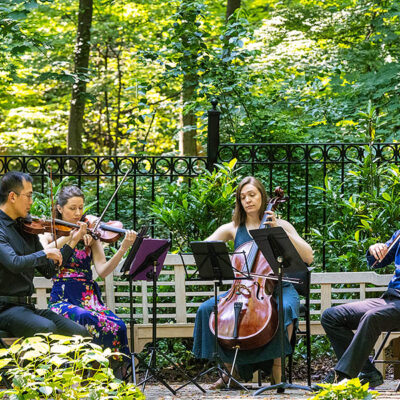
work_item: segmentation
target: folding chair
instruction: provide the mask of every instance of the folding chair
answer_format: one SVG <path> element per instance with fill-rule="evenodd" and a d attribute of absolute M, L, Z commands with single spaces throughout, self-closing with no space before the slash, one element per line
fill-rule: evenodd
<path fill-rule="evenodd" d="M 379 363 L 386 364 L 392 364 L 396 365 L 400 364 L 400 360 L 393 360 L 395 359 L 388 360 L 384 359 L 386 358 L 380 359 L 378 359 L 382 352 L 385 348 L 385 346 L 390 336 L 394 331 L 389 331 L 387 332 L 386 332 L 385 336 L 377 351 L 376 351 L 372 361 L 373 364 Z M 395 389 L 396 392 L 400 390 L 400 382 Z"/>

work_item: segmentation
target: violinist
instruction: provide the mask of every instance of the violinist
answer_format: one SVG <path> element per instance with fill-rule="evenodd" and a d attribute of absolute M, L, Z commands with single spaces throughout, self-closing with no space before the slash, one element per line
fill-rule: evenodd
<path fill-rule="evenodd" d="M 394 262 L 395 266 L 395 273 L 389 284 L 387 289 L 379 299 L 372 299 L 344 304 L 326 309 L 322 314 L 321 323 L 330 341 L 338 361 L 334 369 L 323 379 L 323 383 L 332 383 L 347 378 L 354 378 L 358 376 L 362 384 L 369 383 L 369 387 L 376 387 L 384 383 L 382 375 L 370 361 L 369 356 L 380 334 L 387 331 L 400 330 L 400 263 L 399 230 L 394 233 L 390 240 L 385 243 L 378 243 L 370 246 L 366 256 L 368 265 L 374 268 L 382 268 Z"/>
<path fill-rule="evenodd" d="M 73 252 L 59 272 L 53 279 L 54 284 L 50 296 L 50 309 L 58 314 L 78 323 L 86 328 L 93 336 L 93 341 L 98 344 L 129 356 L 126 324 L 118 317 L 103 303 L 98 285 L 93 279 L 91 267 L 92 261 L 99 276 L 103 278 L 112 273 L 126 252 L 134 242 L 136 235 L 135 231 L 127 230 L 121 245 L 117 252 L 107 262 L 100 239 L 95 240 L 87 231 L 87 224 L 81 221 L 84 208 L 84 193 L 76 186 L 66 186 L 60 190 L 56 203 L 57 218 L 70 223 L 79 224 L 84 228 L 80 237 L 81 241 L 75 248 Z M 62 247 L 71 240 L 71 237 L 60 237 L 55 242 L 51 234 L 46 233 L 40 237 L 43 247 L 47 249 Z M 122 377 L 122 360 L 114 360 L 113 365 L 114 370 Z"/>
<path fill-rule="evenodd" d="M 47 309 L 36 309 L 32 300 L 32 296 L 34 289 L 33 280 L 35 272 L 38 271 L 47 278 L 51 278 L 56 272 L 57 266 L 70 257 L 73 251 L 72 247 L 77 243 L 79 232 L 74 232 L 70 239 L 70 243 L 63 246 L 61 250 L 53 248 L 43 250 L 37 235 L 24 231 L 22 221 L 29 213 L 32 203 L 32 179 L 30 175 L 20 172 L 11 171 L 6 173 L 1 180 L 0 187 L 0 327 L 16 337 L 24 336 L 28 337 L 38 333 L 52 333 L 70 336 L 75 335 L 90 336 L 85 328 L 70 320 L 66 319 Z"/>
<path fill-rule="evenodd" d="M 236 249 L 242 244 L 253 240 L 249 233 L 250 230 L 259 228 L 268 201 L 265 189 L 261 182 L 252 176 L 247 176 L 240 182 L 236 191 L 236 203 L 231 222 L 221 226 L 210 236 L 206 240 L 210 241 L 221 240 L 225 242 L 232 240 Z M 271 378 L 275 384 L 281 382 L 280 351 L 280 342 L 277 334 L 271 341 L 262 347 L 251 350 L 239 350 L 236 362 L 236 375 L 247 381 L 251 379 L 254 371 L 261 369 L 272 374 Z M 214 304 L 214 298 L 208 300 L 199 307 L 195 320 L 193 353 L 198 358 L 212 359 L 214 338 L 209 326 L 209 320 Z M 291 283 L 283 282 L 283 296 L 284 318 L 286 334 L 285 341 L 285 351 L 287 356 L 293 351 L 290 342 L 297 319 L 299 307 L 299 296 Z M 294 227 L 287 221 L 277 218 L 273 211 L 267 211 L 269 217 L 266 223 L 271 227 L 281 226 L 285 231 L 305 263 L 311 263 L 313 259 L 313 252 L 311 248 L 298 234 Z M 234 351 L 219 347 L 219 355 L 226 364 L 226 368 L 230 371 L 233 360 Z M 220 378 L 210 389 L 224 388 L 225 383 Z M 273 294 L 277 302 L 277 288 Z"/>

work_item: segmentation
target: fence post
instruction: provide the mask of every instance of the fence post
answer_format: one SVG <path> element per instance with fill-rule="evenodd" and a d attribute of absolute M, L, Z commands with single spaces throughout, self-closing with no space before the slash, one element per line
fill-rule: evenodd
<path fill-rule="evenodd" d="M 217 110 L 216 105 L 217 107 L 218 101 L 213 99 L 211 102 L 213 109 L 208 111 L 208 129 L 207 152 L 207 170 L 212 171 L 217 160 L 219 144 L 219 126 L 220 116 L 221 112 Z"/>

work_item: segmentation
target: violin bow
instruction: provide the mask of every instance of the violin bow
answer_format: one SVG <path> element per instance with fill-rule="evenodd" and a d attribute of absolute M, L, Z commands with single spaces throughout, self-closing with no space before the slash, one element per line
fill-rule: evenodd
<path fill-rule="evenodd" d="M 49 166 L 50 172 L 50 189 L 51 209 L 51 228 L 55 244 L 56 249 L 57 247 L 57 236 L 55 224 L 55 219 L 56 219 L 54 203 L 53 188 L 53 182 L 52 167 L 51 165 Z"/>
<path fill-rule="evenodd" d="M 130 171 L 129 169 L 128 169 L 118 186 L 111 197 L 108 203 L 104 209 L 100 216 L 96 222 L 94 227 L 93 230 L 95 233 L 98 228 L 100 224 L 103 219 L 105 214 L 112 202 L 115 196 L 119 190 L 123 183 L 126 179 Z"/>
<path fill-rule="evenodd" d="M 376 259 L 374 263 L 371 266 L 371 268 L 373 268 L 378 264 L 382 262 L 389 253 L 390 251 L 399 240 L 400 238 L 400 232 L 399 232 L 391 244 L 388 248 L 387 252 L 384 257 L 381 258 L 383 259 Z"/>

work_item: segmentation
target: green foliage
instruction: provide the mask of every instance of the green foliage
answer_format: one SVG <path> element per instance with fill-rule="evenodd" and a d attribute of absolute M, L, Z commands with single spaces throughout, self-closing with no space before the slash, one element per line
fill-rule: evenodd
<path fill-rule="evenodd" d="M 209 236 L 216 228 L 230 220 L 235 200 L 235 193 L 238 177 L 233 171 L 236 160 L 232 160 L 229 164 L 219 165 L 212 173 L 204 169 L 201 175 L 191 180 L 190 185 L 184 181 L 180 181 L 170 184 L 162 195 L 157 195 L 150 208 L 152 216 L 165 225 L 171 233 L 175 241 L 173 249 L 186 251 L 189 247 L 189 242 L 193 240 L 202 240 Z"/>
<path fill-rule="evenodd" d="M 90 399 L 145 399 L 144 395 L 132 384 L 127 384 L 115 378 L 109 364 L 109 358 L 115 354 L 108 349 L 102 350 L 100 346 L 93 344 L 89 339 L 76 336 L 72 338 L 58 335 L 39 335 L 16 342 L 9 349 L 0 349 L 0 368 L 7 368 L 7 377 L 11 384 L 11 388 L 1 392 L 0 397 L 4 399 L 50 399 L 59 400 L 85 398 Z"/>
<path fill-rule="evenodd" d="M 335 359 L 335 355 L 330 342 L 326 335 L 311 335 L 311 360 L 318 359 L 322 355 Z M 301 335 L 302 336 L 298 336 L 298 340 L 296 343 L 295 351 L 293 354 L 293 360 L 300 364 L 305 363 L 307 355 L 306 340 L 305 336 Z"/>
<path fill-rule="evenodd" d="M 160 154 L 177 152 L 181 124 L 178 116 L 181 112 L 196 115 L 197 142 L 205 144 L 207 110 L 210 99 L 217 98 L 222 112 L 221 131 L 223 141 L 241 142 L 360 141 L 365 137 L 365 119 L 357 111 L 370 102 L 380 120 L 375 132 L 375 141 L 391 141 L 397 138 L 399 127 L 397 116 L 400 110 L 398 79 L 400 71 L 399 2 L 394 0 L 337 1 L 301 0 L 288 1 L 246 2 L 225 22 L 225 4 L 208 0 L 156 0 L 133 3 L 129 0 L 110 1 L 94 0 L 90 67 L 86 74 L 88 97 L 85 118 L 84 150 L 88 153 Z M 77 3 L 67 0 L 2 0 L 0 12 L 0 34 L 3 40 L 0 46 L 0 153 L 64 153 L 71 87 L 75 80 L 72 61 L 75 42 Z M 180 96 L 185 88 L 190 88 L 185 97 Z"/>
<path fill-rule="evenodd" d="M 34 191 L 34 200 L 31 209 L 30 214 L 34 216 L 51 218 L 52 212 L 51 204 L 50 183 L 50 178 L 46 176 L 47 180 L 45 187 L 44 192 Z M 55 204 L 59 193 L 63 186 L 76 185 L 76 179 L 72 177 L 65 177 L 57 184 L 53 182 L 52 190 L 53 200 Z"/>
<path fill-rule="evenodd" d="M 370 145 L 365 147 L 363 161 L 357 161 L 353 170 L 349 171 L 345 184 L 340 185 L 335 179 L 325 176 L 325 188 L 319 188 L 324 195 L 324 203 L 327 213 L 327 222 L 322 230 L 313 228 L 313 241 L 319 248 L 325 241 L 327 254 L 327 271 L 333 271 L 337 270 L 348 271 L 366 270 L 365 253 L 370 245 L 379 242 L 386 242 L 397 229 L 397 222 L 400 216 L 400 211 L 397 206 L 400 199 L 400 170 L 395 164 L 379 163 L 374 160 Z"/>
<path fill-rule="evenodd" d="M 318 384 L 324 388 L 316 395 L 308 400 L 358 400 L 356 399 L 365 400 L 371 400 L 376 398 L 380 394 L 376 391 L 368 390 L 369 384 L 367 383 L 364 385 L 361 384 L 359 378 L 349 380 L 345 380 L 338 384 Z"/>

